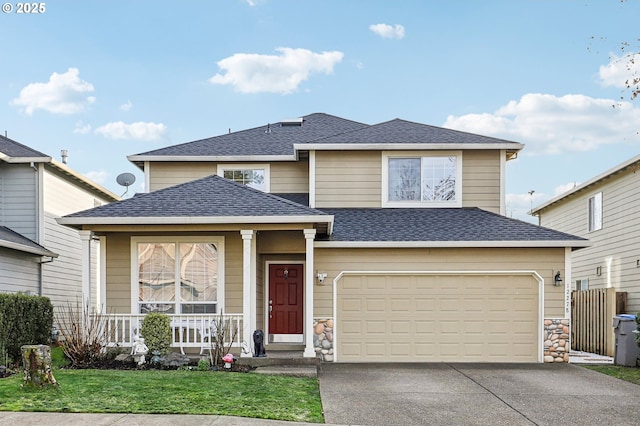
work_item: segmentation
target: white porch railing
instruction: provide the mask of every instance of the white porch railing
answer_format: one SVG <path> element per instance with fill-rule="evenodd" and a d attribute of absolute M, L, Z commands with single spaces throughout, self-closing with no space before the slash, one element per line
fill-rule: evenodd
<path fill-rule="evenodd" d="M 215 343 L 218 327 L 226 325 L 230 328 L 224 332 L 224 345 L 241 348 L 243 340 L 242 325 L 242 314 L 191 314 L 173 315 L 169 314 L 173 340 L 171 344 L 172 348 L 179 348 L 184 355 L 184 348 L 199 348 L 201 354 L 212 346 L 212 336 Z M 132 347 L 136 336 L 140 334 L 141 327 L 144 314 L 107 314 L 105 322 L 107 346 Z"/>

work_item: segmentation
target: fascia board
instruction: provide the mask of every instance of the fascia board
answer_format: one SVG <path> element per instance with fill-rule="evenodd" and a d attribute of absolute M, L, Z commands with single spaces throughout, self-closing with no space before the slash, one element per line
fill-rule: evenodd
<path fill-rule="evenodd" d="M 0 153 L 0 159 L 8 163 L 47 163 L 52 161 L 52 157 L 11 157 L 4 154 Z"/>
<path fill-rule="evenodd" d="M 485 143 L 472 144 L 456 143 L 351 143 L 329 143 L 325 144 L 319 143 L 304 143 L 302 144 L 294 144 L 294 150 L 391 150 L 482 150 L 491 149 L 520 150 L 524 148 L 524 144 L 514 143 L 497 143 L 493 144 Z"/>
<path fill-rule="evenodd" d="M 241 224 L 245 223 L 264 224 L 303 223 L 312 223 L 316 222 L 332 224 L 334 219 L 333 215 L 303 215 L 299 216 L 222 216 L 206 217 L 202 216 L 194 217 L 91 217 L 62 217 L 56 219 L 59 224 L 72 226 L 87 225 L 159 225 L 210 224 Z"/>
<path fill-rule="evenodd" d="M 186 156 L 136 155 L 131 155 L 126 158 L 131 162 L 143 162 L 147 161 L 152 162 L 239 162 L 237 161 L 246 162 L 284 161 L 296 161 L 298 157 L 294 154 L 292 155 L 254 155 L 214 156 Z"/>
<path fill-rule="evenodd" d="M 11 249 L 36 255 L 56 258 L 59 256 L 58 254 L 45 249 L 40 249 L 33 247 L 17 243 L 7 241 L 3 240 L 0 240 L 0 247 Z"/>
<path fill-rule="evenodd" d="M 635 163 L 640 162 L 640 154 L 612 168 L 607 171 L 596 176 L 564 193 L 559 195 L 536 207 L 531 210 L 531 214 L 535 215 L 549 206 L 585 189 L 612 175 L 621 171 Z"/>
<path fill-rule="evenodd" d="M 562 240 L 544 241 L 530 241 L 525 241 L 316 241 L 313 245 L 317 248 L 566 248 L 564 247 L 579 248 L 589 247 L 593 244 L 589 241 Z"/>

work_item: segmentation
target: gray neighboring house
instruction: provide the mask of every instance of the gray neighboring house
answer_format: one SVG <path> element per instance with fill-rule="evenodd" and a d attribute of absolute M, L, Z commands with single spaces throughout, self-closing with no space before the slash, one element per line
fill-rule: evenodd
<path fill-rule="evenodd" d="M 587 181 L 533 209 L 532 214 L 539 217 L 539 225 L 586 238 L 592 242 L 592 246 L 579 251 L 574 254 L 571 261 L 573 290 L 583 290 L 599 288 L 614 288 L 618 291 L 628 293 L 627 311 L 634 313 L 640 311 L 640 154 Z"/>
<path fill-rule="evenodd" d="M 56 218 L 81 210 L 120 200 L 119 197 L 47 155 L 8 138 L 0 135 L 0 292 L 11 293 L 20 292 L 49 297 L 55 305 L 82 300 L 82 275 L 81 242 L 78 232 L 57 224 Z M 97 242 L 92 242 L 94 257 L 90 259 L 91 269 L 85 272 L 94 275 L 94 287 L 100 280 L 96 274 L 99 249 Z M 95 296 L 91 302 L 94 306 L 99 303 L 99 291 L 94 290 Z"/>

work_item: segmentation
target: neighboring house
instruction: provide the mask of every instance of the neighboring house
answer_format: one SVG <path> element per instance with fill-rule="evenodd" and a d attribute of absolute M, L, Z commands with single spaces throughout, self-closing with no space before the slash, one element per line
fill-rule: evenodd
<path fill-rule="evenodd" d="M 107 308 L 124 321 L 128 317 L 136 321 L 146 312 L 158 311 L 170 314 L 183 348 L 198 344 L 184 341 L 206 320 L 222 313 L 241 324 L 237 345 L 250 345 L 254 329 L 264 330 L 267 351 L 298 348 L 305 356 L 337 361 L 436 362 L 476 361 L 497 362 L 567 361 L 569 324 L 568 287 L 553 279 L 557 273 L 568 281 L 572 250 L 589 245 L 585 239 L 505 217 L 505 164 L 523 148 L 523 144 L 395 119 L 378 125 L 368 125 L 321 113 L 315 114 L 130 156 L 130 160 L 144 171 L 149 193 L 61 218 L 58 222 L 80 230 L 87 242 L 95 235 L 106 247 L 102 264 Z"/>
<path fill-rule="evenodd" d="M 44 154 L 0 135 L 0 292 L 20 292 L 49 297 L 54 305 L 81 302 L 82 293 L 82 245 L 77 231 L 58 224 L 56 218 L 74 212 L 119 200 L 120 198 L 69 168 L 66 164 L 59 162 Z M 90 259 L 94 278 L 91 282 L 95 285 L 99 282 L 95 279 L 96 259 Z M 91 243 L 97 252 L 97 241 Z"/>
<path fill-rule="evenodd" d="M 572 290 L 584 290 L 596 288 L 614 288 L 618 291 L 627 292 L 627 311 L 634 313 L 640 311 L 640 156 L 637 156 L 575 187 L 569 191 L 533 209 L 531 214 L 538 216 L 540 225 L 587 238 L 592 242 L 592 246 L 576 253 L 572 260 Z"/>

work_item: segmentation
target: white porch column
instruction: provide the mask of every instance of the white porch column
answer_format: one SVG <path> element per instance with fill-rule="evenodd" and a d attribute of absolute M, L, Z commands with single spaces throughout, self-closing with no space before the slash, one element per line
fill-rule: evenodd
<path fill-rule="evenodd" d="M 252 332 L 257 328 L 256 317 L 256 242 L 254 236 L 256 231 L 252 230 L 240 230 L 243 241 L 243 331 L 243 339 L 248 342 L 252 342 Z M 251 357 L 252 353 L 246 353 L 242 352 L 241 357 Z"/>
<path fill-rule="evenodd" d="M 82 306 L 88 305 L 90 311 L 93 307 L 91 293 L 91 243 L 92 231 L 80 230 L 79 234 L 81 241 L 81 271 L 82 293 Z"/>
<path fill-rule="evenodd" d="M 306 245 L 305 283 L 304 293 L 305 295 L 304 316 L 304 326 L 305 342 L 304 357 L 315 357 L 316 355 L 313 343 L 313 336 L 314 332 L 313 323 L 314 299 L 314 241 L 316 234 L 316 229 L 305 229 L 304 233 Z"/>

